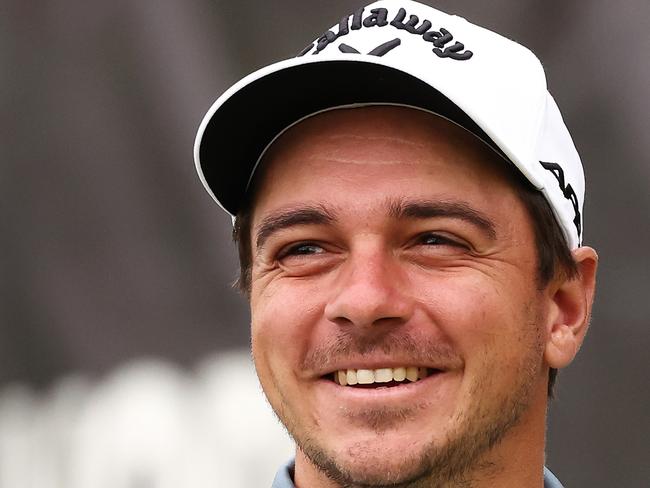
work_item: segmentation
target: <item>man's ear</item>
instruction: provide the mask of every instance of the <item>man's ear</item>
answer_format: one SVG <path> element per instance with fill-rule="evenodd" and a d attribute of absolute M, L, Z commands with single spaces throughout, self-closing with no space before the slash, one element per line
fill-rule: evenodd
<path fill-rule="evenodd" d="M 577 276 L 568 279 L 556 280 L 550 285 L 549 291 L 552 304 L 547 323 L 548 333 L 544 357 L 549 367 L 559 369 L 568 365 L 576 355 L 582 343 L 588 328 L 595 290 L 595 282 L 598 258 L 595 250 L 589 247 L 581 247 L 571 252 L 579 270 Z"/>

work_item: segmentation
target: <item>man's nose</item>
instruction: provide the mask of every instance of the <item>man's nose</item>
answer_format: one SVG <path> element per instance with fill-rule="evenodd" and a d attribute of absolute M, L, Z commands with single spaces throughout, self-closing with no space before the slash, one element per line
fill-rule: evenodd
<path fill-rule="evenodd" d="M 327 319 L 340 325 L 352 325 L 364 327 L 382 325 L 397 325 L 407 322 L 413 312 L 413 300 L 409 297 L 407 280 L 404 271 L 395 257 L 381 248 L 351 254 L 341 269 L 333 288 L 331 298 L 325 308 L 325 315 Z"/>

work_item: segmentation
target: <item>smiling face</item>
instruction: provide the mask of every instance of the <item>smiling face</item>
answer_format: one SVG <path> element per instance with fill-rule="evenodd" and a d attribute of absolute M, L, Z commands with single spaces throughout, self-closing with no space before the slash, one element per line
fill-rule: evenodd
<path fill-rule="evenodd" d="M 330 111 L 306 120 L 285 133 L 272 147 L 259 174 L 252 218 L 252 279 L 251 283 L 252 351 L 257 371 L 268 400 L 299 446 L 295 476 L 311 480 L 308 486 L 325 486 L 329 483 L 373 485 L 451 479 L 499 460 L 504 449 L 513 449 L 521 439 L 542 443 L 547 372 L 543 357 L 548 301 L 536 286 L 536 259 L 532 226 L 501 161 L 471 135 L 436 116 L 406 108 L 376 107 Z"/>

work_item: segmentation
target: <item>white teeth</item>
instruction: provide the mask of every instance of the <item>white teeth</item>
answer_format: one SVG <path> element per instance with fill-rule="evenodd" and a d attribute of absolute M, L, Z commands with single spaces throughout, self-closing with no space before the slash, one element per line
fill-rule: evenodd
<path fill-rule="evenodd" d="M 347 376 L 346 371 L 341 370 L 337 372 L 338 376 L 338 383 L 343 386 L 346 386 L 347 384 Z"/>
<path fill-rule="evenodd" d="M 418 368 L 416 367 L 407 367 L 406 370 L 406 379 L 407 379 L 412 382 L 417 381 L 418 377 Z"/>
<path fill-rule="evenodd" d="M 357 372 L 356 370 L 348 369 L 346 373 L 347 379 L 347 384 L 350 385 L 356 385 L 358 382 L 357 376 Z"/>
<path fill-rule="evenodd" d="M 370 384 L 374 383 L 375 379 L 373 370 L 359 369 L 357 371 L 357 379 L 359 384 Z"/>
<path fill-rule="evenodd" d="M 393 370 L 390 368 L 383 368 L 374 370 L 374 381 L 378 383 L 385 383 L 389 382 L 393 380 Z"/>
<path fill-rule="evenodd" d="M 401 382 L 405 380 L 413 382 L 426 378 L 429 374 L 429 370 L 425 367 L 408 366 L 410 367 L 384 368 L 379 368 L 374 370 L 366 369 L 354 369 L 340 370 L 334 373 L 334 379 L 337 384 L 344 386 L 351 386 L 359 384 L 366 385 L 377 383 L 388 383 L 392 381 Z"/>
<path fill-rule="evenodd" d="M 393 371 L 393 379 L 396 381 L 403 381 L 406 377 L 406 368 L 404 367 L 400 367 L 398 368 L 394 368 Z"/>

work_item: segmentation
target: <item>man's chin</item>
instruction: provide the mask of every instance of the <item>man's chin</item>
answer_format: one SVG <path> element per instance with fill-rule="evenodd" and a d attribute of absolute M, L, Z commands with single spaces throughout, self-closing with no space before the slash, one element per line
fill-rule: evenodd
<path fill-rule="evenodd" d="M 415 481 L 424 477 L 428 474 L 429 468 L 424 447 L 419 447 L 411 443 L 406 446 L 400 445 L 390 445 L 387 440 L 376 439 L 372 442 L 357 442 L 340 450 L 331 456 L 322 451 L 309 449 L 309 445 L 304 447 L 303 452 L 316 467 L 342 486 L 412 486 Z"/>
<path fill-rule="evenodd" d="M 407 459 L 403 452 L 399 455 L 380 455 L 356 458 L 343 465 L 343 470 L 351 485 L 368 486 L 388 486 L 411 485 L 416 481 L 428 476 L 428 468 L 422 456 L 416 457 L 410 452 Z"/>

